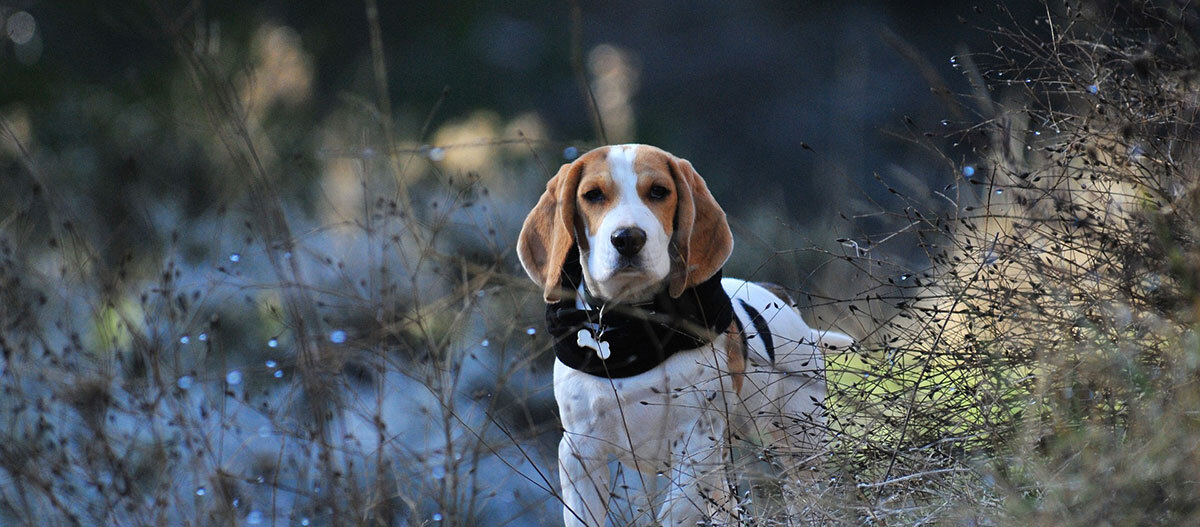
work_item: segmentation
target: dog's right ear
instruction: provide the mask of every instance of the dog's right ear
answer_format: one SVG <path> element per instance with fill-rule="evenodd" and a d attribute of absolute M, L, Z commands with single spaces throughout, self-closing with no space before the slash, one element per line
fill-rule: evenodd
<path fill-rule="evenodd" d="M 538 202 L 525 219 L 518 241 L 518 257 L 525 271 L 532 280 L 544 289 L 544 300 L 549 303 L 558 301 L 562 298 L 561 281 L 562 268 L 570 251 L 575 244 L 574 219 L 576 212 L 576 194 L 582 171 L 582 163 L 578 161 L 563 165 L 555 176 L 550 179 Z"/>

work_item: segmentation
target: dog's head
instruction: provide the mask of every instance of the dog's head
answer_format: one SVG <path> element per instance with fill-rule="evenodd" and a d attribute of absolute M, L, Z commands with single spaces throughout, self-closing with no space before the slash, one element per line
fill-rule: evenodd
<path fill-rule="evenodd" d="M 620 145 L 597 148 L 562 166 L 525 220 L 518 242 L 518 255 L 527 275 L 543 288 L 546 302 L 555 302 L 570 293 L 562 291 L 561 270 L 572 248 L 577 246 L 586 286 L 593 295 L 610 301 L 629 302 L 647 299 L 666 287 L 672 298 L 713 276 L 725 263 L 734 245 L 725 215 L 690 162 L 648 145 Z"/>

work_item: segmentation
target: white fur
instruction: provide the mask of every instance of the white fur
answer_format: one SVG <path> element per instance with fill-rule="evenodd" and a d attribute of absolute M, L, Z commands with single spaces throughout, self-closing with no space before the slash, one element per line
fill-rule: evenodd
<path fill-rule="evenodd" d="M 614 183 L 617 195 L 609 197 L 617 201 L 604 216 L 598 226 L 587 234 L 587 249 L 580 254 L 585 281 L 592 293 L 602 298 L 636 302 L 654 294 L 652 287 L 660 284 L 670 271 L 670 261 L 668 251 L 669 239 L 664 226 L 638 193 L 638 177 L 634 165 L 639 145 L 618 145 L 610 148 L 607 157 L 610 175 Z M 640 227 L 647 235 L 645 246 L 635 258 L 638 267 L 636 271 L 624 270 L 619 271 L 620 255 L 611 242 L 611 236 L 621 228 Z"/>
<path fill-rule="evenodd" d="M 651 479 L 659 472 L 669 477 L 658 520 L 669 526 L 693 525 L 708 517 L 718 524 L 732 524 L 733 503 L 726 479 L 728 433 L 763 441 L 779 454 L 785 488 L 793 498 L 800 494 L 804 459 L 820 454 L 824 418 L 817 405 L 825 400 L 824 361 L 820 344 L 853 342 L 841 333 L 813 331 L 788 304 L 757 284 L 726 278 L 721 284 L 734 302 L 736 314 L 749 334 L 754 326 L 738 300 L 745 301 L 767 320 L 774 337 L 776 363 L 772 365 L 759 338 L 751 337 L 743 388 L 735 394 L 726 365 L 726 335 L 702 348 L 677 353 L 653 370 L 633 377 L 611 380 L 574 370 L 556 361 L 554 369 L 554 390 L 565 432 L 559 447 L 560 473 L 564 504 L 564 519 L 567 526 L 604 526 L 610 487 L 608 462 L 614 458 Z"/>
<path fill-rule="evenodd" d="M 678 352 L 652 370 L 629 378 L 609 379 L 586 374 L 555 361 L 554 390 L 565 432 L 559 446 L 559 465 L 565 523 L 568 527 L 605 525 L 610 493 L 609 462 L 614 458 L 637 473 L 653 488 L 657 473 L 669 479 L 661 496 L 646 501 L 661 501 L 657 521 L 667 526 L 693 526 L 706 519 L 719 526 L 735 523 L 735 499 L 728 487 L 729 438 L 734 435 L 759 441 L 774 451 L 789 508 L 805 498 L 805 464 L 821 454 L 825 419 L 819 408 L 825 400 L 824 349 L 843 349 L 854 341 L 841 333 L 811 330 L 795 309 L 763 287 L 745 281 L 726 278 L 722 282 L 747 338 L 747 359 L 740 392 L 734 389 L 726 352 L 740 336 L 722 335 L 705 347 Z M 638 193 L 634 164 L 639 145 L 612 146 L 606 157 L 614 187 L 613 204 L 596 226 L 590 226 L 580 258 L 587 289 L 594 295 L 612 302 L 637 302 L 663 289 L 670 267 L 668 231 Z M 648 238 L 635 259 L 623 261 L 611 242 L 612 233 L 627 227 L 640 227 Z M 774 344 L 774 362 L 769 356 L 743 301 L 767 321 Z M 577 344 L 606 352 L 608 343 L 596 338 L 589 327 L 577 334 Z M 653 523 L 651 518 L 636 518 L 636 525 Z M 587 307 L 579 296 L 576 306 Z"/>

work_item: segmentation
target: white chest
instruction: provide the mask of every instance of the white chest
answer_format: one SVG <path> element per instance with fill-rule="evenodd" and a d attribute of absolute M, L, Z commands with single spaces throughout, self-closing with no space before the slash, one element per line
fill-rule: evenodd
<path fill-rule="evenodd" d="M 637 376 L 615 379 L 599 377 L 574 370 L 556 361 L 554 372 L 554 390 L 566 436 L 576 436 L 589 446 L 585 455 L 599 457 L 615 456 L 645 473 L 660 470 L 669 463 L 673 444 L 695 435 L 698 427 L 710 430 L 714 441 L 720 440 L 723 429 L 719 407 L 726 403 L 726 390 L 731 390 L 730 379 L 717 367 L 719 354 L 711 345 L 700 349 L 676 353 L 658 367 Z"/>

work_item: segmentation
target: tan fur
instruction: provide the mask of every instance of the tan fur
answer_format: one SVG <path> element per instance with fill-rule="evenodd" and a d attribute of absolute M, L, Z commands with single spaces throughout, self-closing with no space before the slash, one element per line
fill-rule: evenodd
<path fill-rule="evenodd" d="M 774 362 L 755 346 L 748 346 L 738 328 L 753 323 L 744 312 L 711 344 L 693 351 L 711 350 L 717 353 L 676 353 L 648 372 L 616 381 L 577 370 L 555 361 L 554 393 L 563 427 L 558 453 L 564 523 L 571 527 L 606 525 L 610 487 L 608 462 L 615 456 L 625 467 L 671 475 L 656 525 L 693 526 L 705 521 L 723 525 L 737 524 L 737 501 L 724 480 L 730 450 L 723 441 L 745 427 L 769 431 L 765 439 L 773 450 L 785 452 L 781 480 L 785 496 L 802 496 L 808 487 L 799 485 L 803 464 L 787 461 L 815 458 L 820 452 L 824 419 L 820 410 L 826 394 L 823 376 L 793 375 L 775 365 L 803 364 L 820 373 L 825 363 L 820 348 L 853 343 L 845 334 L 810 329 L 781 288 L 727 278 L 721 284 L 733 301 L 752 306 L 770 320 L 775 341 L 795 344 L 777 348 Z M 546 301 L 556 301 L 571 292 L 559 290 L 562 268 L 573 247 L 579 245 L 584 266 L 590 265 L 588 240 L 608 235 L 616 211 L 634 216 L 640 228 L 651 227 L 654 272 L 643 276 L 646 290 L 656 294 L 665 284 L 673 297 L 715 275 L 732 252 L 732 236 L 724 213 L 689 162 L 647 145 L 620 145 L 622 156 L 637 148 L 632 164 L 637 194 L 654 216 L 652 220 L 624 188 L 619 198 L 611 170 L 622 170 L 617 179 L 625 185 L 628 156 L 609 162 L 610 147 L 602 147 L 561 168 L 524 223 L 517 252 L 527 273 L 543 288 Z M 581 196 L 596 188 L 619 203 L 589 202 Z M 651 200 L 648 192 L 656 183 L 672 191 L 665 199 Z M 748 352 L 761 367 L 749 368 Z M 651 223 L 656 220 L 662 223 L 663 233 Z M 712 376 L 712 367 L 723 373 Z"/>
<path fill-rule="evenodd" d="M 607 152 L 606 148 L 591 151 L 573 162 L 562 166 L 556 175 L 548 181 L 546 189 L 535 206 L 526 218 L 518 239 L 518 255 L 523 267 L 532 280 L 543 287 L 545 302 L 556 302 L 563 297 L 560 286 L 562 268 L 567 256 L 575 243 L 576 196 L 583 169 L 591 159 L 602 158 Z"/>
<path fill-rule="evenodd" d="M 672 242 L 672 267 L 669 289 L 671 297 L 677 297 L 685 290 L 710 278 L 728 259 L 733 247 L 732 235 L 724 213 L 691 163 L 654 147 L 642 145 L 633 164 L 638 177 L 638 193 L 660 221 Z M 587 153 L 571 163 L 563 165 L 547 185 L 546 190 L 525 220 L 518 241 L 518 257 L 531 278 L 543 287 L 545 302 L 561 300 L 560 277 L 565 259 L 576 242 L 575 229 L 581 226 L 593 234 L 615 202 L 615 191 L 606 160 L 610 147 L 601 147 Z M 589 203 L 582 196 L 592 189 L 599 189 L 611 198 L 601 203 Z M 662 201 L 649 200 L 648 193 L 655 184 L 671 191 Z"/>
<path fill-rule="evenodd" d="M 684 290 L 705 281 L 724 265 L 732 251 L 733 239 L 725 214 L 708 189 L 704 181 L 688 161 L 680 158 L 673 158 L 671 162 L 672 172 L 678 192 L 678 200 L 675 218 L 676 231 L 672 241 L 676 252 L 672 259 L 673 270 L 670 279 L 669 292 L 672 297 L 678 297 Z"/>
<path fill-rule="evenodd" d="M 634 163 L 635 170 L 639 176 L 638 181 L 638 192 L 662 224 L 665 232 L 668 236 L 673 236 L 679 195 L 671 170 L 671 164 L 673 156 L 654 147 L 640 147 Z M 651 188 L 656 185 L 664 187 L 671 193 L 661 201 L 655 202 L 647 198 Z"/>
<path fill-rule="evenodd" d="M 745 371 L 745 364 L 744 345 L 741 333 L 738 328 L 736 323 L 732 322 L 725 333 L 726 341 L 725 345 L 727 364 L 727 370 L 732 380 L 732 384 L 734 393 L 741 393 Z"/>
<path fill-rule="evenodd" d="M 607 196 L 614 196 L 616 192 L 616 185 L 608 172 L 599 170 L 600 163 L 591 163 L 582 169 L 583 175 L 576 196 L 576 209 L 583 226 L 591 235 L 595 234 L 604 217 L 618 202 L 613 198 L 600 203 L 590 203 L 583 198 L 584 194 L 593 189 L 601 190 Z"/>

